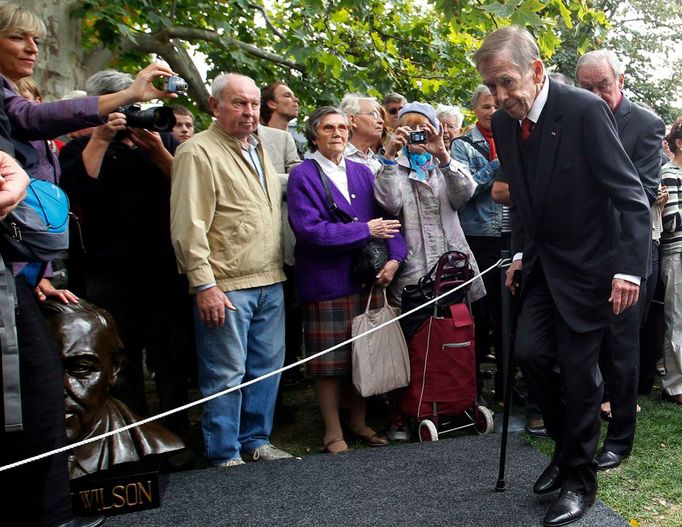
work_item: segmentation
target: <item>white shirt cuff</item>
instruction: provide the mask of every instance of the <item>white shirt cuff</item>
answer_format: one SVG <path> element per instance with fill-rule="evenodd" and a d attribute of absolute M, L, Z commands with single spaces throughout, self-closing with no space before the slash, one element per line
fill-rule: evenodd
<path fill-rule="evenodd" d="M 514 254 L 512 261 L 514 261 L 521 260 L 523 257 L 523 253 L 521 252 L 517 252 L 519 253 Z"/>
<path fill-rule="evenodd" d="M 621 279 L 635 284 L 639 286 L 641 283 L 641 278 L 642 277 L 625 274 L 622 274 L 618 273 L 614 275 L 614 279 Z"/>

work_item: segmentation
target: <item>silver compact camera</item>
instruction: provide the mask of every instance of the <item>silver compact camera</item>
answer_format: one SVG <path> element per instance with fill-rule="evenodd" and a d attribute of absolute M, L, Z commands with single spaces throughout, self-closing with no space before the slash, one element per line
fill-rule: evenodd
<path fill-rule="evenodd" d="M 172 76 L 165 79 L 164 86 L 165 91 L 176 93 L 185 93 L 188 89 L 188 84 L 182 77 L 176 76 Z"/>

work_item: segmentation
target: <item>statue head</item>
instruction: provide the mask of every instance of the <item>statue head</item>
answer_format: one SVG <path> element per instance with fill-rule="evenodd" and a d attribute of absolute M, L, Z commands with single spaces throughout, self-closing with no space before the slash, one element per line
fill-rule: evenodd
<path fill-rule="evenodd" d="M 45 303 L 43 309 L 60 353 L 64 369 L 64 389 L 67 430 L 67 438 L 69 442 L 74 442 L 87 436 L 97 425 L 101 417 L 106 399 L 109 397 L 109 389 L 114 385 L 122 360 L 121 349 L 122 343 L 117 333 L 114 321 L 109 313 L 81 299 L 78 304 L 66 304 L 50 301 Z"/>

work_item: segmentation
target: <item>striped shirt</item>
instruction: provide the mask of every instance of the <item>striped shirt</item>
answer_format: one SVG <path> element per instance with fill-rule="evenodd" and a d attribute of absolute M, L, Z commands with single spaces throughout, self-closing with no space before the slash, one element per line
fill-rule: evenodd
<path fill-rule="evenodd" d="M 661 185 L 668 187 L 669 198 L 664 207 L 662 214 L 663 224 L 663 231 L 661 235 L 661 250 L 662 254 L 673 254 L 682 253 L 682 168 L 671 161 L 664 165 L 661 171 Z"/>

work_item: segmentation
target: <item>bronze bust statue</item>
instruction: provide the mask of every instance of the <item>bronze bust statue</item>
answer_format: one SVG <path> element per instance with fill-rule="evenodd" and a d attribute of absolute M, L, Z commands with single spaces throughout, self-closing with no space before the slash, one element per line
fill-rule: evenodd
<path fill-rule="evenodd" d="M 123 403 L 109 395 L 109 389 L 115 382 L 122 359 L 120 351 L 122 344 L 117 333 L 114 320 L 108 312 L 82 300 L 77 304 L 66 304 L 50 301 L 44 303 L 43 310 L 60 354 L 64 369 L 64 391 L 68 441 L 72 443 L 123 427 L 139 420 Z M 69 467 L 71 479 L 107 469 L 114 465 L 138 460 L 150 454 L 161 454 L 185 448 L 181 439 L 159 424 L 152 422 L 74 449 L 69 457 Z"/>

